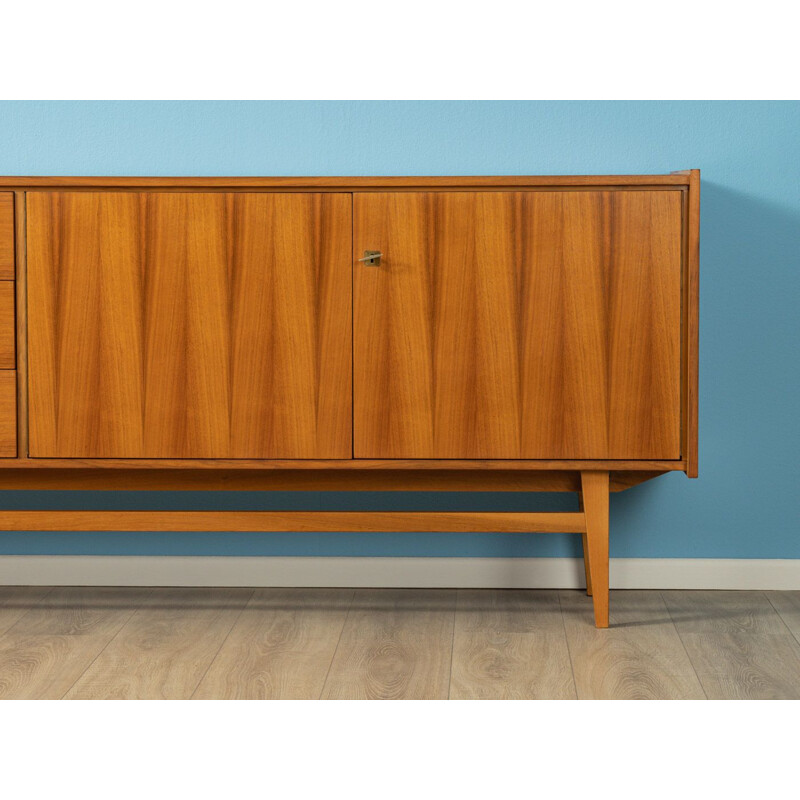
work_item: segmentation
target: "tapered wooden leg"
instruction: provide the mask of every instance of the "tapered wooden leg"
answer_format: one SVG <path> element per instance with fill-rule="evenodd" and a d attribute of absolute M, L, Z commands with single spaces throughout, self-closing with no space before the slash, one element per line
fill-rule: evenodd
<path fill-rule="evenodd" d="M 607 628 L 609 615 L 609 473 L 594 471 L 581 471 L 582 502 L 586 523 L 586 532 L 584 536 L 584 550 L 588 555 L 589 582 L 592 590 L 596 628 Z"/>
<path fill-rule="evenodd" d="M 587 536 L 584 532 L 582 536 L 583 546 L 583 554 L 585 571 L 586 581 L 586 592 L 588 596 L 592 596 L 592 590 L 591 575 L 589 563 L 590 556 L 587 541 Z"/>
<path fill-rule="evenodd" d="M 592 596 L 591 577 L 589 563 L 589 553 L 586 534 L 584 533 L 582 537 L 583 555 L 585 571 L 586 591 L 588 596 Z M 579 506 L 579 511 L 584 513 L 584 508 L 582 492 L 578 492 Z"/>

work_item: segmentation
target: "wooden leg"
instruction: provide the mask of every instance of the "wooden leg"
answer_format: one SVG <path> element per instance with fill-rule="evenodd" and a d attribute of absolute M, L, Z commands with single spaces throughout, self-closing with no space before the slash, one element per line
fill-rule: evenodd
<path fill-rule="evenodd" d="M 583 554 L 585 571 L 586 581 L 586 592 L 588 596 L 592 596 L 592 591 L 591 574 L 589 561 L 590 557 L 587 541 L 587 536 L 584 532 L 582 536 L 583 546 Z"/>
<path fill-rule="evenodd" d="M 593 601 L 596 627 L 607 629 L 609 612 L 609 472 L 583 471 L 581 475 L 582 499 L 586 523 L 586 532 L 584 536 L 584 549 L 588 554 L 588 564 Z"/>
<path fill-rule="evenodd" d="M 585 571 L 586 591 L 588 596 L 592 596 L 591 577 L 589 563 L 589 550 L 587 544 L 587 536 L 583 532 L 582 537 L 583 555 Z M 583 496 L 581 491 L 578 493 L 579 505 L 579 511 L 584 512 Z"/>

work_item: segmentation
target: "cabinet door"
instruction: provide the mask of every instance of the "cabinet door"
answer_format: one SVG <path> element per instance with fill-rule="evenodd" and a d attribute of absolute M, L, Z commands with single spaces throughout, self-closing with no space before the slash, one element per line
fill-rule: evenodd
<path fill-rule="evenodd" d="M 680 378 L 681 192 L 677 191 L 618 191 L 367 193 L 354 195 L 355 254 L 377 249 L 384 254 L 380 265 L 355 267 L 354 352 L 354 437 L 356 458 L 680 459 Z"/>
<path fill-rule="evenodd" d="M 27 196 L 30 456 L 39 457 L 183 458 L 342 458 L 351 456 L 351 200 L 348 194 L 31 192 Z"/>

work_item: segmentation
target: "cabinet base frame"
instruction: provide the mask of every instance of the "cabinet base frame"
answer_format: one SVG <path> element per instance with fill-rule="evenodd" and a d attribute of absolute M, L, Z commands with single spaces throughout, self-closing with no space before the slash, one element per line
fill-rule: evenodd
<path fill-rule="evenodd" d="M 578 492 L 581 488 L 580 477 L 582 471 L 610 470 L 610 492 L 623 491 L 641 483 L 682 467 L 651 469 L 648 465 L 635 469 L 574 462 L 569 466 L 545 469 L 533 464 L 526 468 L 458 469 L 452 468 L 418 469 L 397 468 L 388 463 L 378 468 L 361 469 L 329 467 L 301 468 L 184 467 L 125 467 L 114 461 L 108 466 L 75 467 L 43 465 L 29 459 L 22 468 L 3 464 L 0 458 L 0 490 L 183 491 L 362 491 Z"/>
<path fill-rule="evenodd" d="M 582 533 L 588 593 L 593 598 L 595 623 L 598 628 L 608 628 L 609 588 L 609 473 L 605 471 L 580 471 L 579 512 L 396 512 L 374 511 L 360 512 L 292 511 L 222 511 L 28 510 L 0 510 L 0 531 L 138 531 L 322 532 L 354 531 L 365 532 L 451 532 Z"/>

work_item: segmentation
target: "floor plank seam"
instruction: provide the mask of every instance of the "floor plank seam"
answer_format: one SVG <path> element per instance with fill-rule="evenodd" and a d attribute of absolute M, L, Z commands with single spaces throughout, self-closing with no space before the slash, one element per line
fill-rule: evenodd
<path fill-rule="evenodd" d="M 450 664 L 448 682 L 447 700 L 451 700 L 453 667 L 455 650 L 455 632 L 458 619 L 458 613 L 460 597 L 461 593 L 460 590 L 456 590 L 454 609 L 453 616 L 453 621 L 451 641 Z"/>
<path fill-rule="evenodd" d="M 709 699 L 706 688 L 694 662 L 691 657 L 682 636 L 679 628 L 675 621 L 671 611 L 661 590 L 658 593 L 677 635 L 688 661 L 691 666 L 705 699 Z"/>
<path fill-rule="evenodd" d="M 800 638 L 788 624 L 781 614 L 780 610 L 776 607 L 768 593 L 764 592 L 766 598 L 770 605 L 777 614 L 781 621 L 784 625 L 789 633 L 795 640 L 800 646 Z"/>
<path fill-rule="evenodd" d="M 23 613 L 17 618 L 5 629 L 0 632 L 0 640 L 13 630 L 13 628 L 29 613 L 35 608 L 38 608 L 55 589 L 55 587 L 48 587 L 41 597 L 33 601 L 33 603 L 25 609 Z M 18 588 L 22 589 L 35 589 L 39 587 L 23 586 Z"/>
<path fill-rule="evenodd" d="M 129 616 L 125 619 L 123 623 L 118 629 L 106 642 L 91 661 L 64 693 L 60 699 L 66 699 L 68 695 L 80 681 L 89 671 L 97 660 L 120 634 L 140 609 L 141 605 L 137 607 L 133 608 Z M 145 600 L 151 596 L 155 590 L 151 589 L 144 597 Z"/>
<path fill-rule="evenodd" d="M 150 696 L 143 683 L 160 688 L 160 697 L 189 699 L 264 696 L 262 681 L 270 682 L 269 696 L 295 696 L 307 699 L 398 696 L 448 700 L 509 697 L 588 700 L 602 697 L 742 699 L 800 698 L 800 591 L 704 592 L 659 590 L 615 593 L 615 630 L 595 632 L 588 613 L 590 599 L 577 590 L 555 590 L 561 626 L 556 625 L 551 593 L 457 590 L 375 590 L 343 588 L 319 597 L 301 591 L 280 598 L 247 586 L 209 598 L 149 588 L 129 592 L 83 591 L 62 587 L 39 587 L 0 594 L 0 628 L 12 623 L 0 636 L 0 681 L 3 697 L 76 699 Z M 451 623 L 449 664 L 445 667 L 446 619 Z"/>
<path fill-rule="evenodd" d="M 576 679 L 571 649 L 566 624 L 561 596 L 563 590 L 558 590 L 557 594 L 562 625 L 562 628 L 567 649 L 572 677 L 573 688 L 576 700 L 580 700 L 581 698 L 578 691 L 578 683 Z"/>
<path fill-rule="evenodd" d="M 332 655 L 319 695 L 317 699 L 322 701 L 329 679 L 331 670 L 336 658 L 342 638 L 343 633 L 346 628 L 349 619 L 352 612 L 356 591 L 354 588 L 351 593 L 351 597 L 347 612 L 343 620 L 336 646 Z"/>
<path fill-rule="evenodd" d="M 208 664 L 189 697 L 190 700 L 194 698 L 203 681 L 225 645 L 239 620 L 246 609 L 250 604 L 255 596 L 256 591 L 255 588 L 251 590 L 251 594 L 246 603 L 241 607 L 232 624 L 214 655 L 210 660 Z"/>

